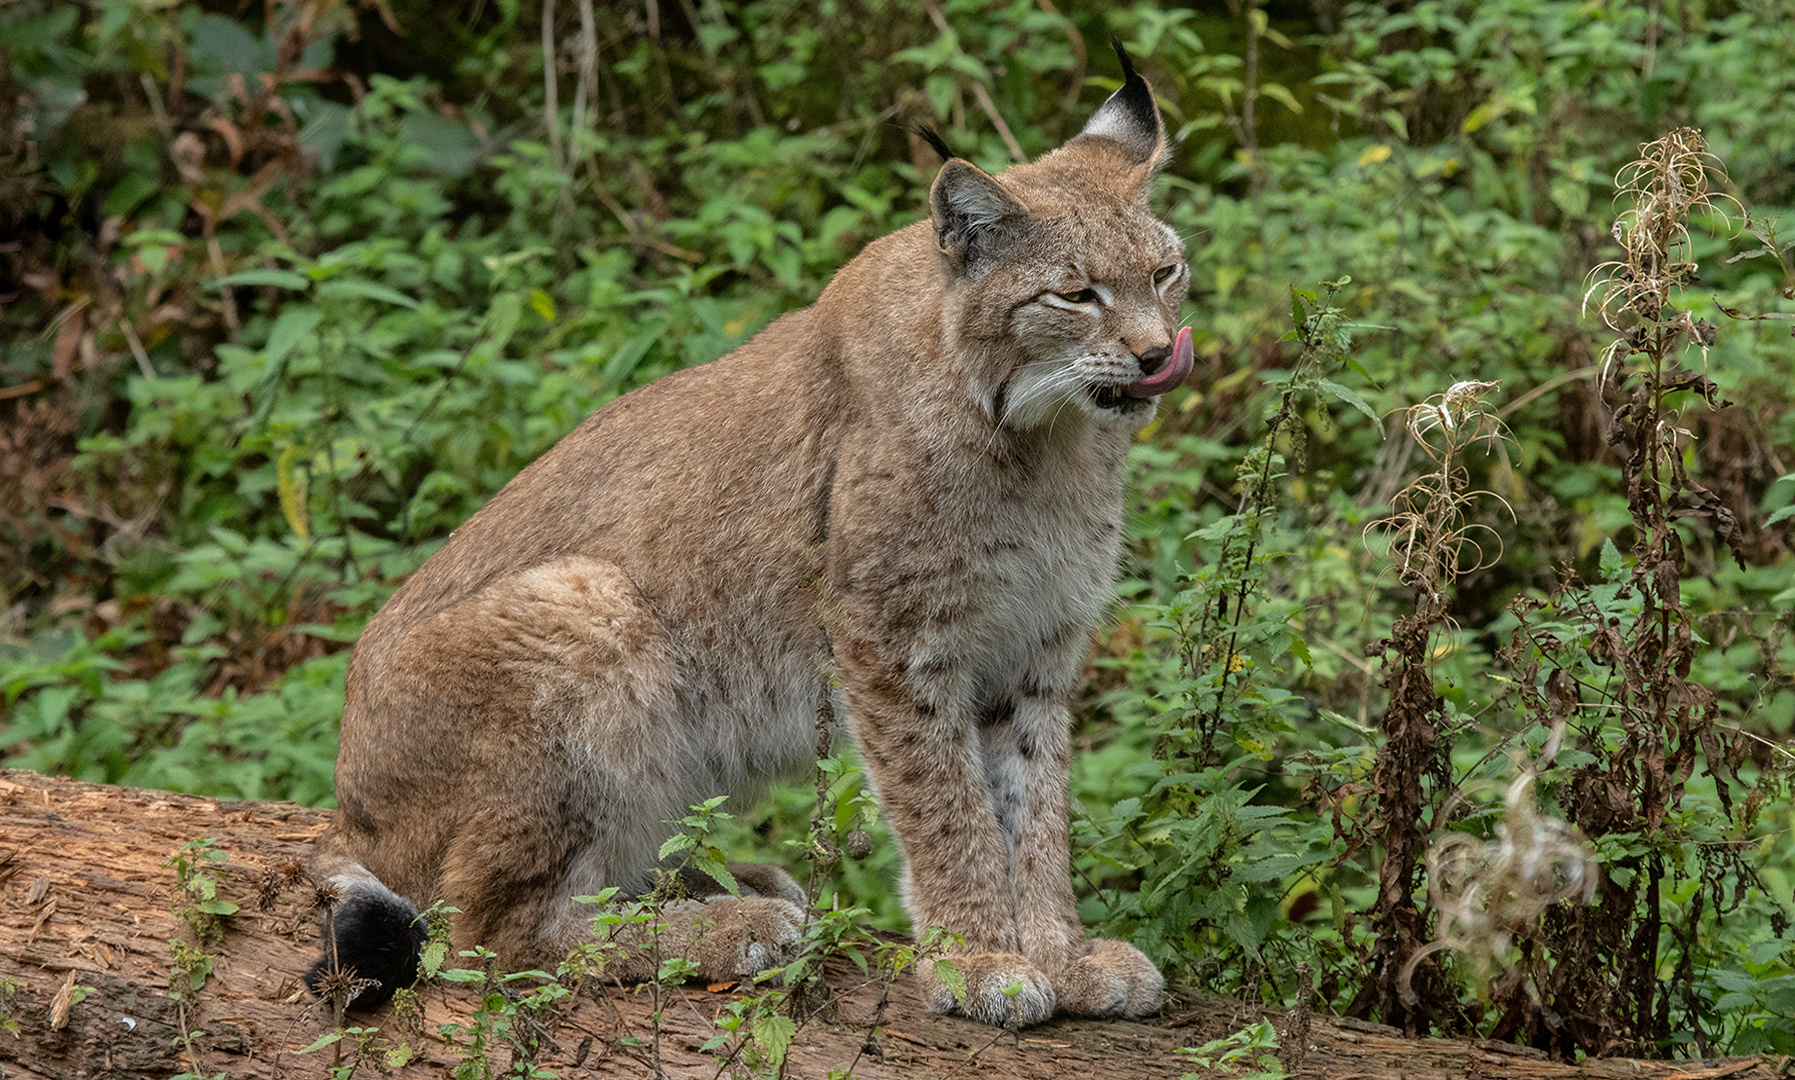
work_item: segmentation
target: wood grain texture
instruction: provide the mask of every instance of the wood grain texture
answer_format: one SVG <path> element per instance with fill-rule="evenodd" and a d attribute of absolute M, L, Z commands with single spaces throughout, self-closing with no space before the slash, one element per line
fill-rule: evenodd
<path fill-rule="evenodd" d="M 286 889 L 268 910 L 259 910 L 257 889 L 265 874 L 304 856 L 330 813 L 283 803 L 241 803 L 48 778 L 0 769 L 0 975 L 18 987 L 6 1005 L 22 1036 L 0 1033 L 0 1076 L 22 1080 L 164 1077 L 187 1071 L 269 1080 L 329 1076 L 332 1050 L 298 1053 L 334 1026 L 330 1010 L 300 990 L 298 979 L 313 957 L 317 929 L 302 889 Z M 945 1077 L 1100 1078 L 1181 1078 L 1189 1061 L 1175 1052 L 1257 1020 L 1232 1002 L 1208 997 L 1151 1023 L 1054 1021 L 1016 1035 L 926 1012 L 919 983 L 905 978 L 892 989 L 878 1034 L 869 1039 L 880 991 L 846 963 L 829 973 L 835 998 L 799 1029 L 785 1075 L 816 1078 L 854 1063 L 854 1076 L 871 1080 Z M 1441 1080 L 1476 1077 L 1684 1080 L 1774 1080 L 1781 1068 L 1760 1059 L 1654 1062 L 1611 1059 L 1566 1065 L 1519 1047 L 1460 1040 L 1406 1040 L 1392 1028 L 1314 1017 L 1298 1075 L 1329 1080 Z M 213 977 L 191 998 L 185 1019 L 193 1054 L 181 1048 L 182 1011 L 168 994 L 171 940 L 187 933 L 174 911 L 174 875 L 162 864 L 189 841 L 212 836 L 231 857 L 222 894 L 242 906 L 210 953 L 216 958 Z M 650 997 L 640 990 L 613 988 L 579 1002 L 551 1034 L 560 1049 L 539 1064 L 563 1077 L 645 1077 L 653 1075 L 641 1051 L 622 1044 L 625 1036 L 651 1041 Z M 720 1063 L 698 1047 L 716 1031 L 710 1020 L 734 995 L 688 985 L 663 1001 L 661 1055 L 668 1077 L 716 1077 Z M 473 998 L 463 989 L 434 984 L 423 991 L 425 1037 L 413 1062 L 387 1074 L 405 1078 L 446 1076 L 462 1055 L 435 1035 L 438 1025 L 467 1018 Z M 65 1025 L 53 1027 L 56 998 L 71 976 L 91 993 L 65 1009 Z M 390 1010 L 350 1021 L 375 1025 L 390 1022 Z M 500 1075 L 508 1063 L 502 1051 L 492 1057 Z M 357 1075 L 381 1075 L 370 1062 Z"/>

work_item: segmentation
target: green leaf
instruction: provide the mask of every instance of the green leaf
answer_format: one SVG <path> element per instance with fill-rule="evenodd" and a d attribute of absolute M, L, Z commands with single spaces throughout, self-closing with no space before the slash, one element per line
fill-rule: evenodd
<path fill-rule="evenodd" d="M 301 274 L 288 271 L 251 269 L 230 274 L 215 281 L 215 285 L 244 286 L 269 286 L 302 291 L 311 285 L 310 279 Z"/>
<path fill-rule="evenodd" d="M 556 317 L 556 307 L 552 298 L 546 293 L 539 289 L 535 289 L 530 292 L 529 300 L 530 306 L 546 321 L 553 322 Z"/>
<path fill-rule="evenodd" d="M 438 939 L 428 943 L 422 951 L 420 958 L 420 965 L 427 979 L 436 977 L 447 957 L 447 943 Z"/>
<path fill-rule="evenodd" d="M 1300 114 L 1304 111 L 1302 105 L 1287 88 L 1280 84 L 1274 83 L 1262 83 L 1258 89 L 1261 96 L 1270 97 L 1284 105 L 1291 113 Z"/>
<path fill-rule="evenodd" d="M 219 915 L 233 915 L 238 912 L 239 908 L 235 903 L 229 901 L 216 899 L 204 901 L 195 905 L 195 910 L 206 914 Z"/>
<path fill-rule="evenodd" d="M 321 297 L 333 298 L 366 298 L 402 306 L 415 310 L 421 310 L 423 305 L 415 299 L 387 286 L 358 279 L 332 279 L 319 285 L 317 291 Z"/>
<path fill-rule="evenodd" d="M 967 988 L 964 977 L 951 961 L 943 959 L 935 962 L 933 966 L 934 978 L 939 982 L 948 987 L 956 1003 L 965 1008 L 968 999 Z"/>
<path fill-rule="evenodd" d="M 694 860 L 695 867 L 714 880 L 731 895 L 740 895 L 740 887 L 737 881 L 727 869 L 724 860 L 714 851 L 704 852 L 705 856 Z"/>
<path fill-rule="evenodd" d="M 344 1037 L 344 1031 L 340 1029 L 335 1029 L 322 1035 L 314 1042 L 298 1052 L 302 1054 L 311 1053 L 334 1044 Z"/>
<path fill-rule="evenodd" d="M 783 1063 L 788 1048 L 796 1032 L 796 1023 L 789 1017 L 781 1015 L 767 1015 L 757 1019 L 753 1025 L 752 1034 L 756 1044 L 760 1047 L 770 1066 L 776 1068 Z"/>
<path fill-rule="evenodd" d="M 1349 388 L 1326 379 L 1320 379 L 1316 382 L 1322 391 L 1348 404 L 1369 418 L 1376 426 L 1381 436 L 1384 431 L 1381 418 L 1359 394 Z"/>
<path fill-rule="evenodd" d="M 602 374 L 603 384 L 608 387 L 620 387 L 634 371 L 648 351 L 665 332 L 665 323 L 656 323 L 639 333 L 621 346 L 607 363 Z"/>
<path fill-rule="evenodd" d="M 322 319 L 322 312 L 315 307 L 295 305 L 284 308 L 270 333 L 267 345 L 263 348 L 264 372 L 252 397 L 256 404 L 248 423 L 250 430 L 259 430 L 264 426 L 276 400 L 278 388 L 284 377 L 289 357 L 301 342 L 312 336 Z"/>
<path fill-rule="evenodd" d="M 448 982 L 463 983 L 481 982 L 486 978 L 485 973 L 479 970 L 458 968 L 442 970 L 438 977 Z"/>
<path fill-rule="evenodd" d="M 1604 539 L 1599 558 L 1599 568 L 1603 580 L 1610 583 L 1618 581 L 1627 571 L 1626 561 L 1611 539 Z"/>
<path fill-rule="evenodd" d="M 676 853 L 692 849 L 695 845 L 695 839 L 691 834 L 682 832 L 669 837 L 660 848 L 657 856 L 657 860 L 663 860 Z"/>
<path fill-rule="evenodd" d="M 281 452 L 277 460 L 277 491 L 280 508 L 289 526 L 302 543 L 310 543 L 309 505 L 307 489 L 309 483 L 308 474 L 294 467 L 299 448 L 289 443 Z"/>

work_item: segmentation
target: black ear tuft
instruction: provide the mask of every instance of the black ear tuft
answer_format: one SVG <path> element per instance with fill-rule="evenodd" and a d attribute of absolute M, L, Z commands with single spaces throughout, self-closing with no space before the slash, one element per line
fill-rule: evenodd
<path fill-rule="evenodd" d="M 1149 163 L 1155 168 L 1162 167 L 1169 155 L 1169 147 L 1151 86 L 1136 70 L 1129 55 L 1119 39 L 1111 38 L 1124 75 L 1123 84 L 1092 116 L 1081 132 L 1081 136 L 1097 136 L 1114 140 L 1128 150 L 1142 163 Z"/>
<path fill-rule="evenodd" d="M 1137 76 L 1131 59 L 1124 45 L 1118 37 L 1111 35 L 1111 41 L 1112 47 L 1116 53 L 1122 69 L 1125 83 L 1134 81 Z"/>
<path fill-rule="evenodd" d="M 932 127 L 928 125 L 917 125 L 912 129 L 915 134 L 926 142 L 938 155 L 945 162 L 953 159 L 958 156 L 945 141 L 943 137 Z"/>
<path fill-rule="evenodd" d="M 941 248 L 963 268 L 971 267 L 989 255 L 1027 219 L 1029 213 L 996 179 L 964 159 L 954 158 L 945 163 L 937 175 L 930 193 L 932 218 Z"/>

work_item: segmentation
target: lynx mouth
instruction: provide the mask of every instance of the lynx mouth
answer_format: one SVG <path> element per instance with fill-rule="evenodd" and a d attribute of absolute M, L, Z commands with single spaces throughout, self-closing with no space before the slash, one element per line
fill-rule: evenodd
<path fill-rule="evenodd" d="M 1125 409 L 1137 403 L 1145 402 L 1180 385 L 1190 373 L 1194 365 L 1194 354 L 1192 330 L 1186 327 L 1179 330 L 1171 354 L 1163 366 L 1133 383 L 1093 385 L 1086 388 L 1094 404 L 1103 409 Z"/>
<path fill-rule="evenodd" d="M 1132 398 L 1124 394 L 1121 388 L 1115 385 L 1093 385 L 1087 387 L 1087 393 L 1095 405 L 1103 409 L 1118 409 L 1135 403 L 1141 399 Z"/>

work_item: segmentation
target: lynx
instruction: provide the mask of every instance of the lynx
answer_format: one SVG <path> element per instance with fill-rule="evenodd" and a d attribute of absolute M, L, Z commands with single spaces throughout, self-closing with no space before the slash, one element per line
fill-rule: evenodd
<path fill-rule="evenodd" d="M 1093 630 L 1109 608 L 1121 550 L 1124 464 L 1133 435 L 1192 369 L 1191 333 L 1175 321 L 1189 282 L 1178 236 L 1150 213 L 1148 191 L 1170 150 L 1151 89 L 1122 55 L 1126 80 L 1065 146 L 994 176 L 950 156 L 932 183 L 929 218 L 871 243 L 838 273 L 813 306 L 785 315 L 727 357 L 661 378 L 606 405 L 500 491 L 400 588 L 369 624 L 352 657 L 337 772 L 338 810 L 313 865 L 339 896 L 325 960 L 356 970 L 366 1008 L 414 977 L 422 933 L 417 905 L 441 900 L 455 907 L 454 944 L 493 948 L 505 965 L 549 966 L 592 932 L 578 894 L 647 888 L 668 823 L 714 793 L 747 798 L 812 762 L 821 693 L 845 716 L 903 858 L 902 898 L 915 926 L 952 930 L 963 994 L 931 983 L 935 1008 L 989 1023 L 1035 1024 L 1055 1014 L 1134 1017 L 1157 1009 L 1163 979 L 1148 958 L 1125 942 L 1087 939 L 1076 910 L 1068 853 L 1069 700 Z M 684 950 L 707 978 L 736 978 L 778 965 L 799 937 L 806 897 L 782 870 L 745 864 L 740 896 L 702 889 L 665 909 L 662 947 Z M 611 972 L 627 978 L 653 975 L 645 955 Z"/>

